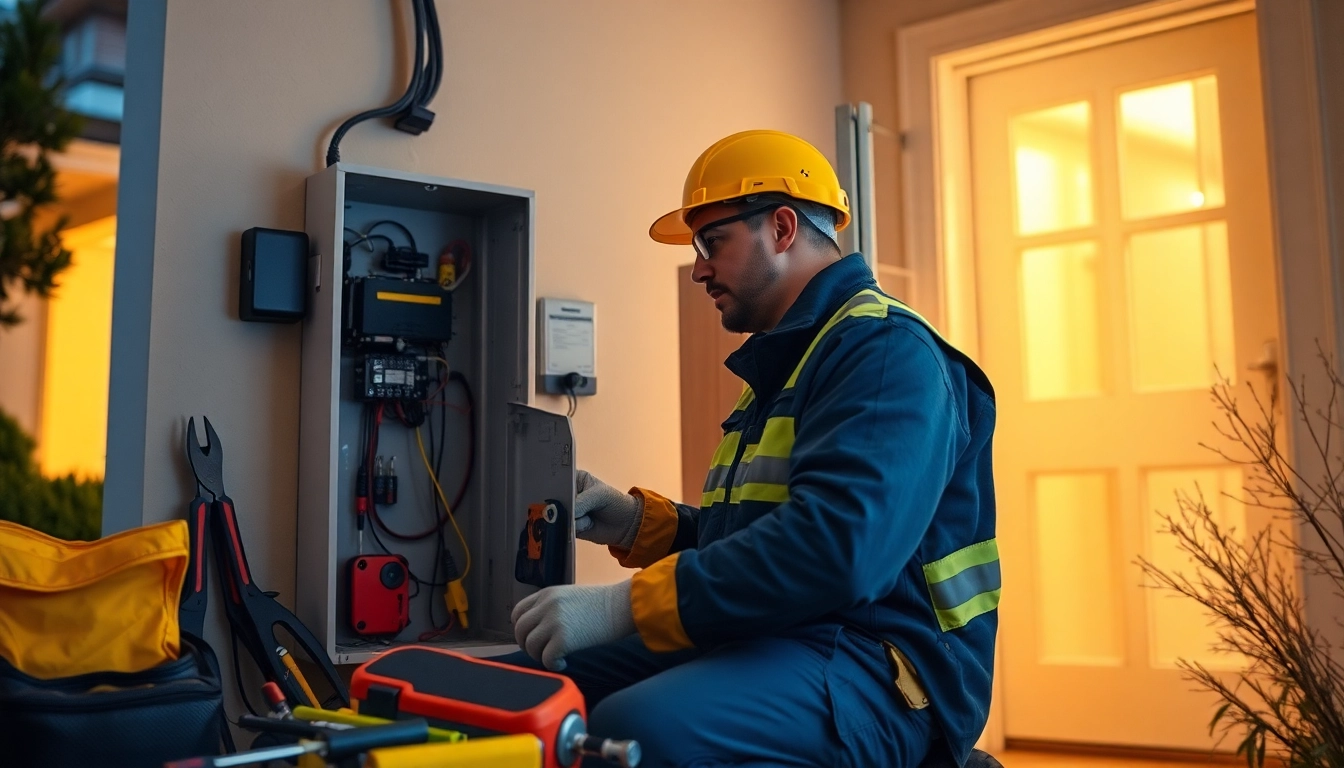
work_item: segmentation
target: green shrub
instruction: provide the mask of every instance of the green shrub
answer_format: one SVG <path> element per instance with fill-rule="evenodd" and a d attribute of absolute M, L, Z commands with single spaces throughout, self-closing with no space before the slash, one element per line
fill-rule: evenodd
<path fill-rule="evenodd" d="M 14 419 L 0 411 L 0 520 L 11 521 L 62 539 L 71 540 L 94 540 L 100 537 L 103 481 L 91 479 L 80 480 L 71 475 L 48 479 L 39 473 L 32 456 L 35 444 L 32 438 L 25 434 Z"/>

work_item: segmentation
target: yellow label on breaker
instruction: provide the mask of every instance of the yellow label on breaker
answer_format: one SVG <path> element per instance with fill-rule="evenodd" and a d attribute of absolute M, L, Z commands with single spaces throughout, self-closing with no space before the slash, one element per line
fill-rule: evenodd
<path fill-rule="evenodd" d="M 438 305 L 442 305 L 442 297 L 402 293 L 386 291 L 380 291 L 376 293 L 376 299 L 384 301 L 392 301 L 417 304 Z"/>

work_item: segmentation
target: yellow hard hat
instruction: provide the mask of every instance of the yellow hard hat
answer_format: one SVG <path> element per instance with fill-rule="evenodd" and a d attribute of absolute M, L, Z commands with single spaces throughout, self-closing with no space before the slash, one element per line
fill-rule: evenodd
<path fill-rule="evenodd" d="M 681 207 L 662 216 L 650 228 L 650 237 L 657 242 L 679 245 L 691 244 L 693 235 L 686 222 L 687 213 L 698 207 L 750 195 L 778 193 L 828 206 L 837 212 L 836 231 L 843 230 L 851 220 L 847 194 L 841 187 L 836 173 L 822 153 L 803 139 L 783 132 L 768 130 L 753 130 L 734 134 L 718 141 L 702 153 L 693 165 L 685 181 Z"/>

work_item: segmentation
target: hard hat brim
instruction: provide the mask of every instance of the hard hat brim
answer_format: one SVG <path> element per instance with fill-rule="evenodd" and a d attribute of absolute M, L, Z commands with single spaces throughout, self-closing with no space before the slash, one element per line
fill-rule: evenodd
<path fill-rule="evenodd" d="M 658 218 L 651 226 L 649 230 L 650 237 L 656 242 L 673 245 L 688 245 L 692 243 L 693 234 L 685 222 L 683 217 L 688 209 L 678 208 Z"/>

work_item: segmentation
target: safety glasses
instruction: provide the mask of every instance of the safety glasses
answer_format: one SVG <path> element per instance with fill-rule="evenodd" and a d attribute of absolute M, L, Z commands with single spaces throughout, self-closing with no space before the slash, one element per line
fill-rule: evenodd
<path fill-rule="evenodd" d="M 753 209 L 728 217 L 711 222 L 699 228 L 693 235 L 692 242 L 697 253 L 702 258 L 708 260 L 711 256 L 709 248 L 702 234 L 713 228 L 745 220 L 757 215 L 774 210 L 781 207 L 786 207 L 787 203 L 773 203 Z"/>

